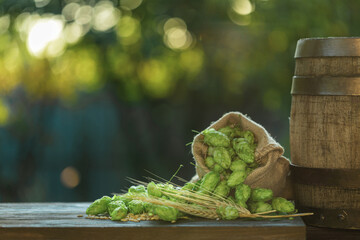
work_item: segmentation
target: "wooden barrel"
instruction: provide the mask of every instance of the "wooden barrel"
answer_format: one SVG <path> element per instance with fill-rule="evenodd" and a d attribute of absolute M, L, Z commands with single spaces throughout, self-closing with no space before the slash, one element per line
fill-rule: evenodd
<path fill-rule="evenodd" d="M 298 41 L 295 56 L 295 72 L 292 84 L 292 101 L 290 121 L 291 171 L 293 178 L 296 203 L 299 210 L 315 212 L 313 216 L 304 218 L 305 222 L 310 225 L 325 227 L 353 229 L 360 229 L 360 38 L 317 38 L 315 39 L 302 39 Z"/>

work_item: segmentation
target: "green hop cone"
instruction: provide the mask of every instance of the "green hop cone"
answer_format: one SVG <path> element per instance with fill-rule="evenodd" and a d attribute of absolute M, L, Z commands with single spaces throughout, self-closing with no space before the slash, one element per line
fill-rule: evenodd
<path fill-rule="evenodd" d="M 221 219 L 228 220 L 233 220 L 238 218 L 239 217 L 239 213 L 237 209 L 235 207 L 231 206 L 221 206 L 216 209 L 217 214 L 219 215 Z"/>
<path fill-rule="evenodd" d="M 111 202 L 114 201 L 123 201 L 127 206 L 128 202 L 130 202 L 132 200 L 130 196 L 128 196 L 132 194 L 127 193 L 125 194 L 119 195 L 115 195 L 111 198 Z"/>
<path fill-rule="evenodd" d="M 195 182 L 195 187 L 194 185 L 193 191 L 199 191 L 201 184 L 203 180 L 203 178 L 199 179 L 199 180 Z"/>
<path fill-rule="evenodd" d="M 235 150 L 232 148 L 227 148 L 228 153 L 229 152 L 231 159 L 235 159 L 233 158 L 237 157 Z"/>
<path fill-rule="evenodd" d="M 224 134 L 229 138 L 231 138 L 233 133 L 233 128 L 229 126 L 225 126 L 227 127 L 220 128 L 218 131 Z"/>
<path fill-rule="evenodd" d="M 180 212 L 176 209 L 172 207 L 161 205 L 155 205 L 154 209 L 154 213 L 159 216 L 159 218 L 165 221 L 173 221 L 177 220 L 179 213 Z"/>
<path fill-rule="evenodd" d="M 162 188 L 163 190 L 163 197 L 164 197 L 166 196 L 169 201 L 170 200 L 176 202 L 183 202 L 186 201 L 180 198 L 175 197 L 177 196 L 173 196 L 173 194 L 177 194 L 180 192 L 176 189 L 172 186 L 174 185 L 166 183 L 168 184 L 164 184 Z M 163 198 L 165 199 L 166 199 L 166 198 Z"/>
<path fill-rule="evenodd" d="M 174 186 L 171 184 L 167 183 L 163 185 L 163 189 L 171 192 L 174 190 Z"/>
<path fill-rule="evenodd" d="M 145 193 L 146 191 L 145 187 L 143 185 L 140 185 L 136 186 L 131 186 L 128 190 L 129 193 Z"/>
<path fill-rule="evenodd" d="M 107 196 L 103 196 L 102 198 L 95 200 L 88 208 L 87 207 L 86 214 L 91 215 L 95 215 L 102 214 L 107 212 L 107 207 L 110 202 L 111 202 L 111 198 Z"/>
<path fill-rule="evenodd" d="M 152 203 L 147 202 L 143 202 L 144 210 L 144 212 L 151 214 L 154 214 L 155 209 L 154 211 L 154 209 L 156 205 Z"/>
<path fill-rule="evenodd" d="M 153 182 L 149 182 L 151 183 L 148 183 L 147 187 L 147 191 L 148 195 L 157 197 L 161 197 L 162 195 L 161 189 Z"/>
<path fill-rule="evenodd" d="M 245 163 L 249 164 L 254 162 L 255 156 L 254 148 L 253 148 L 248 141 L 243 138 L 236 138 L 232 140 L 233 147 L 234 149 L 239 158 L 245 162 Z"/>
<path fill-rule="evenodd" d="M 209 169 L 213 169 L 213 168 L 215 164 L 214 158 L 210 156 L 209 156 L 205 158 L 205 164 Z"/>
<path fill-rule="evenodd" d="M 107 208 L 107 212 L 110 214 L 117 208 L 123 205 L 125 205 L 126 207 L 126 205 L 123 201 L 119 200 L 115 201 L 112 201 L 108 204 Z"/>
<path fill-rule="evenodd" d="M 212 172 L 208 172 L 203 178 L 202 182 L 200 186 L 200 190 L 202 190 L 202 192 L 206 193 L 214 191 L 217 185 L 220 181 L 220 176 L 218 173 L 211 171 Z"/>
<path fill-rule="evenodd" d="M 245 171 L 241 170 L 240 171 L 236 171 L 232 172 L 228 179 L 227 180 L 227 185 L 230 187 L 234 187 L 244 182 L 247 176 Z"/>
<path fill-rule="evenodd" d="M 236 126 L 238 127 L 234 127 L 233 130 L 231 137 L 232 138 L 240 138 L 241 136 L 241 139 L 244 135 L 244 131 L 242 131 L 240 127 Z"/>
<path fill-rule="evenodd" d="M 250 144 L 254 144 L 254 134 L 250 131 L 245 131 L 243 134 L 243 138 L 245 138 Z"/>
<path fill-rule="evenodd" d="M 223 198 L 227 197 L 230 191 L 230 187 L 228 185 L 227 187 L 227 182 L 224 180 L 222 180 L 216 187 L 213 193 L 216 197 L 223 197 Z"/>
<path fill-rule="evenodd" d="M 166 200 L 170 200 L 171 199 L 167 196 L 163 195 L 161 198 Z"/>
<path fill-rule="evenodd" d="M 236 202 L 238 202 L 240 201 L 245 203 L 250 198 L 251 194 L 251 190 L 250 186 L 247 185 L 242 183 L 242 184 L 237 185 L 235 189 L 235 196 Z"/>
<path fill-rule="evenodd" d="M 220 174 L 220 173 L 224 172 L 225 169 L 218 164 L 216 163 L 213 168 L 212 170 L 215 172 Z"/>
<path fill-rule="evenodd" d="M 215 130 L 216 129 L 211 128 L 203 131 L 202 132 L 203 136 L 204 134 L 204 143 L 210 146 L 219 147 L 229 147 L 230 145 L 230 141 L 228 137 L 224 134 Z"/>
<path fill-rule="evenodd" d="M 254 188 L 256 189 L 252 189 L 251 195 L 250 199 L 252 200 L 250 201 L 268 201 L 272 199 L 273 197 L 273 193 L 271 189 L 259 188 Z"/>
<path fill-rule="evenodd" d="M 185 184 L 181 189 L 181 190 L 185 190 L 190 191 L 194 189 L 195 187 L 195 183 L 189 182 L 185 183 Z"/>
<path fill-rule="evenodd" d="M 270 211 L 272 210 L 272 206 L 269 204 L 262 201 L 258 201 L 260 202 L 250 202 L 249 205 L 249 209 L 251 212 L 252 213 L 260 213 Z"/>
<path fill-rule="evenodd" d="M 211 146 L 209 146 L 207 152 L 207 156 L 213 156 L 213 152 L 215 148 Z"/>
<path fill-rule="evenodd" d="M 241 170 L 246 171 L 247 167 L 247 165 L 244 161 L 240 160 L 237 156 L 233 161 L 230 166 L 230 170 L 234 171 L 238 171 Z"/>
<path fill-rule="evenodd" d="M 272 208 L 277 211 L 280 212 L 286 213 L 290 213 L 295 212 L 295 207 L 293 203 L 289 201 L 284 198 L 280 197 L 279 197 L 272 199 Z"/>
<path fill-rule="evenodd" d="M 140 214 L 144 212 L 144 209 L 143 202 L 139 200 L 133 200 L 129 202 L 128 206 L 129 212 L 135 215 L 138 214 Z"/>
<path fill-rule="evenodd" d="M 167 183 L 163 185 L 159 185 L 163 192 L 163 195 L 165 195 L 170 198 L 172 198 L 167 195 L 165 194 L 170 193 L 174 193 L 174 189 L 175 190 L 173 185 L 168 183 Z"/>
<path fill-rule="evenodd" d="M 242 207 L 247 209 L 248 207 L 246 203 L 246 202 L 241 201 L 237 201 L 236 204 Z"/>
<path fill-rule="evenodd" d="M 123 204 L 113 210 L 110 215 L 111 216 L 111 220 L 116 221 L 120 220 L 127 216 L 128 210 L 128 209 L 124 203 Z"/>
<path fill-rule="evenodd" d="M 214 149 L 213 160 L 222 167 L 222 168 L 227 169 L 230 167 L 231 163 L 231 157 L 229 153 L 226 148 L 222 147 L 218 147 Z"/>

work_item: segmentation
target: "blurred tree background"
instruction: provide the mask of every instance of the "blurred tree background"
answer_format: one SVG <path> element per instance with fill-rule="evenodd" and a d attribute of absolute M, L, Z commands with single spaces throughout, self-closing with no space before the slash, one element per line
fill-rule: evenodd
<path fill-rule="evenodd" d="M 185 166 L 178 174 L 188 180 L 195 173 L 189 146 L 184 146 L 194 138 L 191 130 L 202 130 L 227 111 L 236 110 L 247 114 L 253 119 L 264 126 L 286 149 L 285 155 L 289 157 L 289 127 L 288 120 L 291 103 L 290 89 L 294 66 L 293 56 L 298 39 L 308 37 L 345 36 L 358 36 L 360 31 L 356 24 L 360 19 L 360 3 L 355 0 L 350 1 L 252 0 L 206 0 L 198 1 L 186 0 L 178 1 L 156 0 L 32 0 L 1 0 L 0 6 L 0 201 L 90 201 L 102 195 L 120 191 L 129 185 L 125 177 L 139 178 L 149 174 L 144 169 L 168 179 L 181 163 Z"/>

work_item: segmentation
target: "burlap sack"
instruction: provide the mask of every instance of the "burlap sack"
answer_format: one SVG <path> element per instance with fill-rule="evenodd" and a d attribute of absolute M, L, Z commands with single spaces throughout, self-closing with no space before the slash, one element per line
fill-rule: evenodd
<path fill-rule="evenodd" d="M 257 143 L 257 147 L 255 153 L 255 161 L 259 163 L 260 167 L 257 168 L 249 174 L 244 183 L 251 186 L 252 188 L 257 187 L 272 189 L 274 193 L 274 196 L 291 197 L 291 193 L 289 191 L 289 184 L 287 184 L 289 172 L 289 160 L 282 156 L 284 152 L 284 150 L 270 135 L 263 127 L 239 112 L 229 112 L 223 116 L 218 120 L 210 125 L 209 128 L 213 128 L 217 130 L 223 127 L 228 126 L 240 125 L 243 130 L 249 130 L 254 133 L 255 139 Z M 208 146 L 203 143 L 204 136 L 201 133 L 195 136 L 192 145 L 192 153 L 196 162 L 196 170 L 198 177 L 201 177 L 210 171 L 206 166 L 204 161 L 206 156 Z"/>

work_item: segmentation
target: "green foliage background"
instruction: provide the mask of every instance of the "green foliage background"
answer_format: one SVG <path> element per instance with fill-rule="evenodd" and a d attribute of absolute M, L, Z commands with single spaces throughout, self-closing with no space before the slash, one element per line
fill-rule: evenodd
<path fill-rule="evenodd" d="M 227 111 L 235 110 L 247 114 L 266 128 L 286 149 L 285 155 L 289 158 L 289 115 L 291 103 L 290 89 L 294 66 L 293 56 L 298 39 L 307 37 L 358 36 L 360 31 L 358 27 L 360 3 L 354 0 L 345 1 L 251 0 L 252 12 L 245 15 L 237 14 L 232 8 L 237 1 L 217 1 L 213 0 L 191 1 L 144 0 L 134 9 L 127 8 L 128 1 L 105 1 L 114 6 L 121 14 L 116 25 L 105 31 L 98 31 L 90 26 L 87 32 L 74 43 L 67 43 L 61 53 L 51 57 L 35 57 L 29 52 L 26 37 L 19 29 L 20 16 L 37 14 L 39 18 L 60 16 L 67 5 L 74 2 L 81 6 L 96 6 L 100 1 L 46 1 L 23 1 L 2 0 L 0 4 L 0 14 L 9 19 L 8 23 L 0 20 L 0 124 L 0 200 L 7 201 L 75 201 L 92 200 L 100 195 L 118 191 L 126 186 L 125 177 L 141 178 L 146 169 L 168 179 L 180 163 L 186 166 L 179 174 L 188 180 L 194 173 L 190 148 L 184 145 L 192 140 L 192 129 L 202 130 Z M 166 41 L 164 25 L 171 18 L 182 19 L 191 38 L 191 44 L 183 49 L 170 48 Z M 68 166 L 75 166 L 80 176 L 80 182 L 75 188 L 67 188 L 60 182 L 61 171 Z M 65 27 L 75 21 L 64 21 Z"/>

